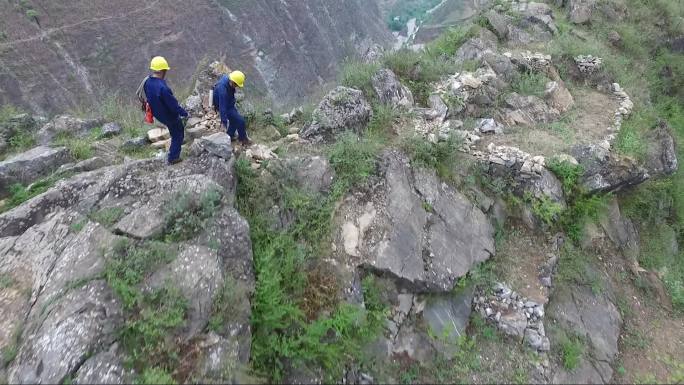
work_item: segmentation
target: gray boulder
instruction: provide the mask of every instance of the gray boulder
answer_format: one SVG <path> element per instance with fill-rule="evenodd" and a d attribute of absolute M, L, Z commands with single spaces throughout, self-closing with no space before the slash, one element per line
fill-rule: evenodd
<path fill-rule="evenodd" d="M 675 141 L 666 122 L 662 121 L 646 135 L 645 140 L 647 145 L 646 166 L 651 175 L 672 175 L 677 171 L 678 167 L 677 151 Z"/>
<path fill-rule="evenodd" d="M 148 146 L 149 145 L 149 141 L 146 135 L 142 137 L 138 137 L 129 139 L 123 143 L 122 148 L 125 151 L 134 151 L 142 149 Z"/>
<path fill-rule="evenodd" d="M 494 52 L 487 52 L 483 55 L 483 59 L 486 64 L 488 64 L 497 75 L 504 80 L 509 83 L 518 78 L 520 74 L 517 69 L 515 64 L 511 60 L 511 59 L 501 54 Z"/>
<path fill-rule="evenodd" d="M 338 211 L 338 227 L 335 233 L 335 242 L 338 246 L 338 265 L 351 273 L 359 266 L 392 278 L 401 285 L 415 292 L 441 292 L 450 290 L 458 278 L 466 274 L 472 267 L 494 255 L 493 228 L 480 209 L 459 192 L 442 182 L 432 173 L 425 170 L 412 168 L 407 157 L 400 152 L 389 151 L 384 154 L 380 168 L 380 176 L 374 188 L 363 195 L 349 196 Z"/>
<path fill-rule="evenodd" d="M 548 105 L 561 113 L 564 113 L 571 109 L 574 105 L 574 99 L 568 90 L 562 82 L 550 81 L 552 82 L 547 83 L 545 93 L 545 99 Z"/>
<path fill-rule="evenodd" d="M 107 166 L 107 162 L 102 158 L 98 157 L 94 157 L 89 159 L 84 160 L 75 164 L 67 164 L 63 165 L 58 169 L 58 173 L 62 175 L 72 173 L 77 173 L 93 171 Z"/>
<path fill-rule="evenodd" d="M 114 122 L 109 122 L 111 123 L 107 123 L 102 126 L 102 137 L 107 138 L 108 138 L 119 135 L 122 131 L 122 128 L 118 123 Z"/>
<path fill-rule="evenodd" d="M 286 165 L 289 169 L 294 171 L 294 177 L 299 187 L 313 193 L 324 193 L 329 191 L 335 176 L 335 172 L 331 167 L 327 158 L 319 156 L 305 156 L 292 158 L 285 161 Z"/>
<path fill-rule="evenodd" d="M 103 119 L 82 119 L 67 115 L 61 115 L 54 118 L 42 127 L 38 132 L 38 142 L 43 145 L 51 142 L 56 135 L 67 135 L 78 136 L 86 134 L 90 130 L 96 127 L 100 126 L 104 123 Z"/>
<path fill-rule="evenodd" d="M 413 95 L 409 89 L 401 83 L 394 73 L 394 72 L 388 69 L 382 68 L 375 73 L 372 78 L 372 86 L 380 102 L 395 107 L 412 107 L 414 103 Z"/>
<path fill-rule="evenodd" d="M 116 337 L 116 332 L 122 321 L 122 309 L 116 297 L 105 281 L 97 280 L 68 293 L 53 303 L 48 305 L 46 311 L 47 317 L 44 322 L 37 322 L 23 333 L 23 342 L 17 357 L 9 369 L 9 382 L 14 383 L 60 383 L 69 375 L 74 372 L 91 353 L 111 344 Z"/>
<path fill-rule="evenodd" d="M 610 202 L 606 214 L 600 218 L 600 223 L 605 233 L 614 244 L 623 254 L 627 258 L 632 261 L 636 261 L 640 254 L 640 238 L 634 223 L 628 218 L 621 215 L 620 209 L 617 198 L 613 197 Z"/>
<path fill-rule="evenodd" d="M 436 349 L 444 354 L 448 355 L 453 354 L 453 346 L 457 344 L 460 337 L 466 334 L 466 329 L 469 323 L 472 310 L 472 302 L 474 294 L 474 288 L 470 287 L 461 291 L 457 294 L 438 295 L 427 299 L 425 307 L 423 311 L 423 318 L 432 332 L 439 337 L 439 341 L 435 340 L 432 342 Z"/>
<path fill-rule="evenodd" d="M 583 24 L 587 23 L 591 21 L 592 14 L 594 9 L 596 5 L 596 0 L 568 0 L 567 9 L 568 7 L 568 16 L 570 21 L 575 24 Z"/>
<path fill-rule="evenodd" d="M 206 137 L 202 137 L 195 140 L 190 151 L 196 154 L 206 153 L 225 160 L 231 159 L 232 155 L 232 149 L 230 137 L 224 132 L 219 132 Z"/>
<path fill-rule="evenodd" d="M 627 187 L 638 185 L 649 179 L 649 175 L 647 171 L 630 158 L 620 156 L 612 153 L 604 148 L 597 145 L 577 145 L 572 148 L 571 153 L 584 168 L 585 172 L 580 181 L 585 190 L 590 193 L 607 192 L 612 192 L 619 191 Z"/>
<path fill-rule="evenodd" d="M 550 107 L 541 99 L 533 95 L 523 96 L 514 92 L 505 97 L 504 102 L 506 108 L 505 119 L 507 124 L 512 125 L 523 125 L 530 126 L 542 123 L 549 123 L 556 120 L 560 117 L 559 111 L 554 108 Z"/>
<path fill-rule="evenodd" d="M 489 51 L 495 52 L 497 48 L 498 42 L 496 35 L 490 31 L 485 29 L 482 29 L 479 36 L 471 38 L 464 43 L 457 51 L 455 56 L 457 62 L 461 62 L 475 60 L 481 60 L 484 54 Z"/>
<path fill-rule="evenodd" d="M 494 32 L 500 40 L 507 40 L 510 26 L 514 22 L 513 18 L 507 15 L 498 12 L 492 9 L 485 14 L 486 19 L 492 27 Z"/>
<path fill-rule="evenodd" d="M 92 384 L 96 383 L 117 384 L 124 384 L 131 383 L 130 373 L 125 369 L 123 361 L 115 343 L 109 350 L 105 350 L 86 360 L 76 373 L 74 379 L 74 384 Z"/>
<path fill-rule="evenodd" d="M 317 141 L 331 141 L 339 135 L 345 132 L 353 132 L 360 135 L 370 120 L 372 113 L 372 109 L 361 91 L 344 87 L 337 87 L 326 96 L 321 102 L 313 114 L 313 121 L 309 126 L 304 128 L 301 134 L 301 138 Z"/>
<path fill-rule="evenodd" d="M 16 183 L 23 184 L 28 184 L 48 175 L 64 164 L 70 163 L 72 159 L 68 150 L 63 147 L 53 148 L 49 147 L 39 146 L 20 154 L 18 154 L 4 161 L 0 162 L 0 199 L 9 196 L 9 187 Z"/>
<path fill-rule="evenodd" d="M 17 133 L 22 132 L 33 132 L 35 129 L 37 124 L 34 118 L 30 114 L 24 113 L 22 114 L 15 115 L 6 119 L 0 120 L 0 138 L 7 140 Z"/>

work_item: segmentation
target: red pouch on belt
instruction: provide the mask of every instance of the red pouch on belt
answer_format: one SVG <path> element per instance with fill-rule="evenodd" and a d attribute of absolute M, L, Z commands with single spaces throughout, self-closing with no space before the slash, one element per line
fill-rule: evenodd
<path fill-rule="evenodd" d="M 154 123 L 154 119 L 153 115 L 152 110 L 149 103 L 146 103 L 145 106 L 145 122 L 150 124 Z"/>

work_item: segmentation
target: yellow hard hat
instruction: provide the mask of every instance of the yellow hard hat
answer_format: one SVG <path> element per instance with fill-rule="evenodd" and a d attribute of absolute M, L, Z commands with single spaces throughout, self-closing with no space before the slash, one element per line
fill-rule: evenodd
<path fill-rule="evenodd" d="M 154 57 L 151 61 L 150 68 L 153 71 L 157 71 L 170 70 L 169 64 L 168 63 L 164 57 L 158 56 Z"/>
<path fill-rule="evenodd" d="M 243 88 L 245 79 L 245 76 L 243 72 L 239 71 L 234 71 L 229 74 L 229 79 L 235 83 L 238 87 Z"/>

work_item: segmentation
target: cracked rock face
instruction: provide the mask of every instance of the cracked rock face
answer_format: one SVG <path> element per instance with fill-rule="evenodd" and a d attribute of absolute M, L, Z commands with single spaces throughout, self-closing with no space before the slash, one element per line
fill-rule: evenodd
<path fill-rule="evenodd" d="M 8 380 L 13 383 L 60 383 L 71 375 L 78 383 L 127 383 L 136 375 L 124 369 L 125 353 L 118 349 L 118 332 L 126 316 L 118 297 L 102 278 L 111 250 L 118 241 L 126 239 L 134 246 L 163 232 L 167 205 L 173 204 L 179 193 L 188 193 L 188 199 L 199 201 L 205 191 L 217 190 L 222 191 L 211 221 L 187 241 L 175 244 L 178 252 L 175 259 L 151 272 L 140 285 L 141 290 L 154 290 L 169 284 L 178 289 L 188 303 L 185 326 L 171 337 L 183 342 L 200 340 L 211 315 L 213 299 L 229 279 L 235 296 L 230 318 L 223 326 L 220 338 L 235 349 L 236 354 L 228 356 L 224 364 L 238 366 L 248 362 L 251 339 L 249 297 L 254 288 L 254 280 L 249 226 L 233 207 L 235 187 L 232 157 L 225 159 L 226 150 L 220 140 L 197 148 L 196 153 L 177 166 L 168 167 L 158 160 L 136 161 L 81 174 L 58 183 L 55 187 L 0 216 L 0 274 L 7 278 L 9 287 L 0 290 L 0 349 L 11 347 L 19 333 L 18 355 L 7 368 Z M 110 224 L 97 223 L 94 214 L 103 209 L 121 209 L 120 220 Z"/>
<path fill-rule="evenodd" d="M 401 285 L 414 292 L 441 292 L 450 290 L 458 278 L 464 275 L 475 265 L 488 259 L 494 252 L 493 227 L 479 208 L 456 190 L 443 183 L 433 174 L 427 171 L 412 168 L 407 157 L 398 151 L 388 151 L 383 156 L 380 167 L 380 178 L 369 192 L 348 197 L 340 208 L 337 221 L 339 225 L 336 236 L 339 246 L 336 260 L 350 272 L 361 267 L 392 277 Z"/>
<path fill-rule="evenodd" d="M 321 102 L 313 114 L 313 122 L 301 132 L 302 138 L 319 141 L 330 141 L 339 135 L 347 131 L 359 133 L 363 130 L 370 119 L 372 115 L 372 109 L 361 91 L 354 89 L 340 86 L 331 91 Z"/>
<path fill-rule="evenodd" d="M 576 286 L 557 290 L 549 306 L 548 313 L 552 320 L 563 328 L 572 332 L 586 339 L 586 351 L 577 369 L 572 373 L 560 368 L 556 371 L 552 379 L 552 383 L 607 383 L 611 380 L 613 373 L 612 364 L 618 353 L 618 342 L 622 320 L 618 310 L 613 301 L 608 282 L 600 278 L 605 289 L 600 293 L 595 295 L 589 287 Z"/>

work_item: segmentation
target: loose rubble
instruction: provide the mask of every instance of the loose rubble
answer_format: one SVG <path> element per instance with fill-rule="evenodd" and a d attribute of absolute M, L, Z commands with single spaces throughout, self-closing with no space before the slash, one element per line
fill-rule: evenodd
<path fill-rule="evenodd" d="M 516 339 L 523 341 L 532 348 L 541 352 L 549 351 L 551 347 L 549 339 L 546 335 L 543 322 L 545 313 L 543 304 L 537 303 L 522 296 L 503 283 L 497 283 L 494 289 L 494 294 L 488 296 L 481 292 L 475 295 L 473 299 L 473 307 L 481 316 L 496 325 L 501 332 Z"/>

